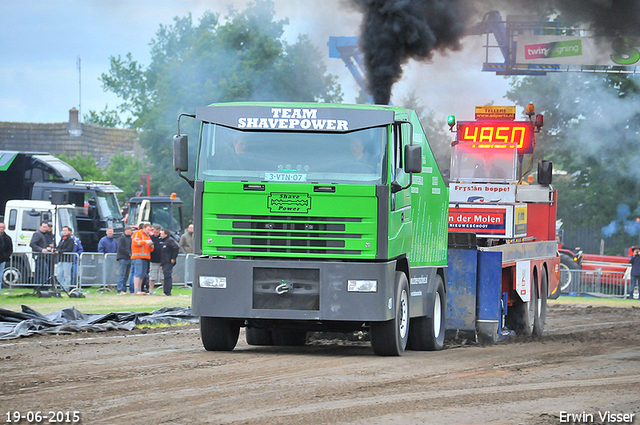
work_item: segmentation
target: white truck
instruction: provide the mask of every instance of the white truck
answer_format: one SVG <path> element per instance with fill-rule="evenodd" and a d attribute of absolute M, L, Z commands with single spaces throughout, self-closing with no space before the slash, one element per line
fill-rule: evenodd
<path fill-rule="evenodd" d="M 5 233 L 10 236 L 13 242 L 13 254 L 10 261 L 5 264 L 5 268 L 2 274 L 2 286 L 18 285 L 27 283 L 31 280 L 34 269 L 34 262 L 30 245 L 33 234 L 37 231 L 41 223 L 45 221 L 53 223 L 54 227 L 55 244 L 58 244 L 62 235 L 62 226 L 68 226 L 76 232 L 77 224 L 74 205 L 55 205 L 48 201 L 32 200 L 10 200 L 6 202 L 4 219 L 6 228 Z"/>

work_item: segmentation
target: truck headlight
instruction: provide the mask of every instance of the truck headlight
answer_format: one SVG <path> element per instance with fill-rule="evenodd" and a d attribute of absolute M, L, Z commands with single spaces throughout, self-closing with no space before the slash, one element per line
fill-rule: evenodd
<path fill-rule="evenodd" d="M 347 288 L 348 292 L 377 292 L 377 280 L 348 280 L 348 284 Z"/>
<path fill-rule="evenodd" d="M 199 276 L 199 286 L 202 288 L 216 288 L 223 289 L 227 287 L 227 282 L 226 277 L 204 276 Z"/>

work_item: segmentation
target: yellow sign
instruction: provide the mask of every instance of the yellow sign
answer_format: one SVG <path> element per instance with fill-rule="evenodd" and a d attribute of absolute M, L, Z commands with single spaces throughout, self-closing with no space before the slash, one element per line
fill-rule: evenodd
<path fill-rule="evenodd" d="M 517 234 L 526 235 L 527 231 L 527 208 L 526 204 L 524 205 L 520 205 L 515 207 L 514 225 L 514 233 Z"/>
<path fill-rule="evenodd" d="M 475 106 L 475 120 L 515 120 L 516 114 L 516 110 L 515 106 Z"/>

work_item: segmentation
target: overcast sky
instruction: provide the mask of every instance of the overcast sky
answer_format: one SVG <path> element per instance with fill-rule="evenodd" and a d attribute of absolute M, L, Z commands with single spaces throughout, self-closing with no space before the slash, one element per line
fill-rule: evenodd
<path fill-rule="evenodd" d="M 246 6 L 247 0 L 127 0 L 2 0 L 0 4 L 0 14 L 3 18 L 0 28 L 0 121 L 49 123 L 68 121 L 68 109 L 80 106 L 78 58 L 81 57 L 81 111 L 84 116 L 90 110 L 103 110 L 107 104 L 113 110 L 120 100 L 111 93 L 104 92 L 98 79 L 109 67 L 109 57 L 131 53 L 142 65 L 149 65 L 149 44 L 161 24 L 171 25 L 174 17 L 192 14 L 196 22 L 206 9 L 226 15 L 228 4 L 242 10 Z M 493 102 L 497 105 L 509 105 L 504 96 L 508 88 L 508 80 L 493 74 L 481 72 L 484 55 L 484 37 L 475 36 L 464 38 L 464 49 L 444 57 L 436 54 L 432 63 L 409 62 L 403 78 L 394 88 L 392 101 L 396 104 L 411 90 L 415 90 L 424 104 L 445 118 L 449 114 L 455 114 L 460 119 L 473 119 L 473 106 Z M 342 0 L 274 0 L 277 18 L 289 17 L 290 23 L 285 29 L 285 38 L 292 43 L 300 33 L 307 34 L 318 47 L 330 73 L 337 75 L 345 96 L 345 103 L 353 103 L 357 94 L 357 85 L 341 60 L 329 58 L 326 44 L 330 36 L 357 36 L 361 16 L 356 10 L 345 7 Z"/>

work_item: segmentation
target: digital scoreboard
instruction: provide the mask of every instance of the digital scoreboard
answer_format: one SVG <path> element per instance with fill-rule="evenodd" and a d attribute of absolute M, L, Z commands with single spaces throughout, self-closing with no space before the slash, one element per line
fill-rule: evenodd
<path fill-rule="evenodd" d="M 473 149 L 501 149 L 517 147 L 517 153 L 521 155 L 533 153 L 534 143 L 534 124 L 527 121 L 476 121 L 458 122 L 457 127 L 456 143 L 471 144 Z"/>

